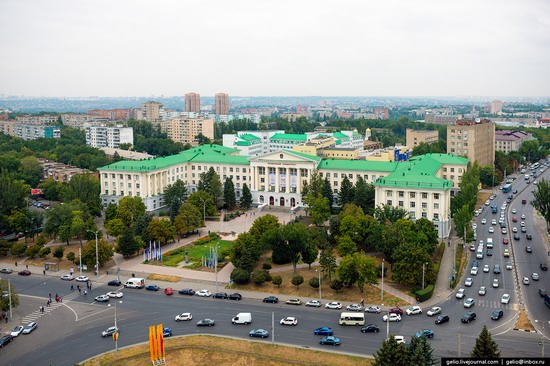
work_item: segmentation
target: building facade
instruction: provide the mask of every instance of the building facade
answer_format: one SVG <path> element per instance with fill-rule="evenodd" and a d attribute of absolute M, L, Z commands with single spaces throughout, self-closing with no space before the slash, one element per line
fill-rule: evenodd
<path fill-rule="evenodd" d="M 160 102 L 149 101 L 142 104 L 139 118 L 137 119 L 142 119 L 151 122 L 159 122 L 161 119 L 161 110 L 163 106 Z"/>
<path fill-rule="evenodd" d="M 185 111 L 188 112 L 194 112 L 199 113 L 200 111 L 200 94 L 196 93 L 188 93 L 186 94 L 185 95 Z"/>
<path fill-rule="evenodd" d="M 457 156 L 464 156 L 471 162 L 477 161 L 480 166 L 490 165 L 494 164 L 495 154 L 495 123 L 486 119 L 476 119 L 474 120 L 460 120 L 451 125 L 447 126 L 447 152 Z"/>
<path fill-rule="evenodd" d="M 228 94 L 222 93 L 218 93 L 216 94 L 215 95 L 215 114 L 218 115 L 228 115 L 229 113 L 229 98 Z"/>
<path fill-rule="evenodd" d="M 60 127 L 54 126 L 37 125 L 29 124 L 23 124 L 18 122 L 8 121 L 0 121 L 0 132 L 4 132 L 6 134 L 26 140 L 33 140 L 39 138 L 60 138 Z"/>
<path fill-rule="evenodd" d="M 406 129 L 406 146 L 412 149 L 413 148 L 421 143 L 425 143 L 430 144 L 437 143 L 439 140 L 438 130 L 420 130 Z"/>
<path fill-rule="evenodd" d="M 160 122 L 161 131 L 165 132 L 171 140 L 185 144 L 190 144 L 193 146 L 198 146 L 199 142 L 197 135 L 201 134 L 210 139 L 214 139 L 214 119 L 206 119 L 202 117 L 193 118 L 187 117 L 180 117 L 167 121 Z"/>
<path fill-rule="evenodd" d="M 523 142 L 536 139 L 531 134 L 521 131 L 497 130 L 495 133 L 495 151 L 501 151 L 505 153 L 509 153 L 513 151 L 519 151 L 520 148 Z"/>
<path fill-rule="evenodd" d="M 86 127 L 86 144 L 91 147 L 100 148 L 106 147 L 113 148 L 119 148 L 120 144 L 127 144 L 134 145 L 133 132 L 133 127 L 125 127 L 119 126 L 115 127 L 95 126 Z"/>

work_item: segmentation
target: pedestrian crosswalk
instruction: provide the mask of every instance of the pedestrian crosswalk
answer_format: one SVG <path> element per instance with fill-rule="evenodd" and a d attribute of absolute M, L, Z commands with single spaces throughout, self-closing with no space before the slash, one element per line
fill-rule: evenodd
<path fill-rule="evenodd" d="M 50 306 L 44 305 L 44 312 L 41 312 L 40 308 L 33 312 L 22 318 L 22 323 L 28 323 L 36 320 L 45 315 L 50 313 L 61 306 L 65 303 L 69 302 L 80 296 L 78 292 L 72 292 L 62 298 L 63 302 L 56 302 L 53 300 Z"/>
<path fill-rule="evenodd" d="M 480 300 L 476 300 L 475 307 L 483 307 L 497 309 L 519 310 L 519 305 L 516 303 L 503 304 L 498 300 L 490 300 L 478 299 Z"/>

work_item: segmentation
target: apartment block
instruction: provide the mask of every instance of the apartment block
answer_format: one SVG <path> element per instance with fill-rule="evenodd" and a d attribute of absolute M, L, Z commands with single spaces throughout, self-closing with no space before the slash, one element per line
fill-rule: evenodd
<path fill-rule="evenodd" d="M 15 123 L 7 129 L 8 133 L 9 134 L 15 137 L 21 138 L 25 140 L 33 140 L 39 138 L 60 138 L 60 127 L 54 126 L 35 125 L 27 124 Z M 9 132 L 11 127 L 11 133 Z"/>
<path fill-rule="evenodd" d="M 49 125 L 56 124 L 58 121 L 58 116 L 56 115 L 26 115 L 22 116 L 17 116 L 15 119 L 18 123 L 32 125 Z"/>
<path fill-rule="evenodd" d="M 220 115 L 225 115 L 229 114 L 229 98 L 228 94 L 222 93 L 218 93 L 216 94 L 215 95 L 215 114 Z"/>
<path fill-rule="evenodd" d="M 426 113 L 424 119 L 425 123 L 430 123 L 434 124 L 447 125 L 451 124 L 462 118 L 462 116 L 458 115 L 438 114 Z"/>
<path fill-rule="evenodd" d="M 196 93 L 188 93 L 186 94 L 185 95 L 185 111 L 188 112 L 194 112 L 199 113 L 200 111 L 200 94 Z"/>
<path fill-rule="evenodd" d="M 531 134 L 521 131 L 497 130 L 495 133 L 495 151 L 501 151 L 507 153 L 514 151 L 519 151 L 520 148 L 523 142 L 536 139 Z"/>
<path fill-rule="evenodd" d="M 487 119 L 477 119 L 473 120 L 457 120 L 454 124 L 447 126 L 447 152 L 457 156 L 464 156 L 471 162 L 477 161 L 480 166 L 493 165 L 495 157 L 495 123 Z"/>
<path fill-rule="evenodd" d="M 214 139 L 214 120 L 201 117 L 194 118 L 184 117 L 180 117 L 167 121 L 160 122 L 161 130 L 166 133 L 171 140 L 185 144 L 190 144 L 193 146 L 198 146 L 199 142 L 197 136 L 201 134 L 210 139 Z"/>
<path fill-rule="evenodd" d="M 163 106 L 160 102 L 149 101 L 142 104 L 139 119 L 143 119 L 150 122 L 159 122 L 161 119 L 161 110 Z"/>
<path fill-rule="evenodd" d="M 95 126 L 86 127 L 86 144 L 91 147 L 100 148 L 106 147 L 113 148 L 118 148 L 122 144 L 128 144 L 133 145 L 134 142 L 133 137 L 133 127 L 125 127 L 119 126 L 115 127 Z"/>
<path fill-rule="evenodd" d="M 413 148 L 421 143 L 426 143 L 428 144 L 437 143 L 439 139 L 438 130 L 420 130 L 406 129 L 406 146 L 412 149 Z"/>

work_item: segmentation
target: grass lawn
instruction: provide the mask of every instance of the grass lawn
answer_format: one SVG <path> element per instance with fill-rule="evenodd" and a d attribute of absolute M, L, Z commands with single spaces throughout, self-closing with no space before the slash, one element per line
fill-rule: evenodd
<path fill-rule="evenodd" d="M 290 347 L 269 344 L 263 341 L 250 341 L 233 339 L 222 337 L 198 335 L 165 339 L 166 364 L 174 366 L 204 366 L 219 365 L 223 366 L 236 365 L 258 365 L 273 366 L 302 365 L 353 366 L 357 365 L 366 366 L 372 365 L 372 359 L 322 351 L 309 350 L 301 347 Z M 138 366 L 150 364 L 148 343 L 119 349 L 117 356 L 113 351 L 80 364 L 84 366 L 118 365 L 123 366 Z M 338 347 L 333 347 L 335 351 L 339 351 Z"/>
<path fill-rule="evenodd" d="M 233 245 L 232 241 L 223 240 L 215 240 L 205 244 L 200 244 L 191 243 L 191 244 L 182 246 L 163 255 L 163 259 L 162 261 L 163 265 L 174 267 L 178 267 L 179 263 L 185 261 L 187 251 L 190 262 L 200 261 L 203 256 L 209 255 L 210 251 L 210 247 L 219 243 L 218 252 L 221 256 L 224 252 L 228 252 Z"/>

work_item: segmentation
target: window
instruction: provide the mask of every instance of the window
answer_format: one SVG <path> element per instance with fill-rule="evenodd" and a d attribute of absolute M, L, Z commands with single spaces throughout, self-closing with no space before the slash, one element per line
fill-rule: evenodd
<path fill-rule="evenodd" d="M 439 209 L 439 203 L 434 203 L 434 209 L 437 210 Z"/>
<path fill-rule="evenodd" d="M 230 170 L 228 171 L 233 172 L 233 167 L 230 167 Z"/>
<path fill-rule="evenodd" d="M 450 171 L 453 172 L 455 171 L 454 167 L 451 167 Z"/>
<path fill-rule="evenodd" d="M 123 174 L 119 174 L 119 179 L 123 179 Z"/>
<path fill-rule="evenodd" d="M 411 202 L 410 203 L 410 208 L 415 208 L 415 202 L 413 201 Z"/>
<path fill-rule="evenodd" d="M 398 206 L 402 208 L 404 205 L 403 201 L 398 201 Z"/>
<path fill-rule="evenodd" d="M 400 191 L 398 192 L 399 198 L 403 198 L 404 196 L 404 192 L 402 191 Z"/>
<path fill-rule="evenodd" d="M 106 189 L 105 192 L 106 196 L 108 193 L 108 189 Z"/>
<path fill-rule="evenodd" d="M 392 197 L 392 194 L 393 192 L 389 190 L 387 191 L 386 192 L 386 196 L 388 197 Z"/>
<path fill-rule="evenodd" d="M 128 183 L 128 188 L 131 188 L 131 183 Z"/>
<path fill-rule="evenodd" d="M 422 218 L 427 218 L 427 213 L 426 212 L 422 212 Z"/>
<path fill-rule="evenodd" d="M 111 178 L 114 179 L 115 179 L 116 175 L 115 174 L 111 174 Z"/>
<path fill-rule="evenodd" d="M 428 194 L 424 192 L 422 194 L 422 199 L 427 199 L 428 198 Z"/>
<path fill-rule="evenodd" d="M 138 183 L 136 183 L 136 188 L 139 189 L 140 188 L 140 184 Z"/>
<path fill-rule="evenodd" d="M 438 193 L 434 193 L 433 197 L 436 201 L 437 200 L 440 198 L 440 194 Z"/>
<path fill-rule="evenodd" d="M 103 176 L 106 180 L 107 176 L 108 178 L 108 174 L 104 173 Z"/>
<path fill-rule="evenodd" d="M 434 213 L 434 221 L 439 221 L 439 214 L 438 213 Z"/>
<path fill-rule="evenodd" d="M 409 215 L 410 219 L 414 220 L 416 218 L 415 215 L 415 211 L 409 211 Z"/>
<path fill-rule="evenodd" d="M 415 199 L 415 192 L 410 192 L 409 196 L 411 199 Z"/>
<path fill-rule="evenodd" d="M 336 187 L 338 186 L 338 181 L 334 181 L 333 186 Z"/>
<path fill-rule="evenodd" d="M 428 203 L 424 202 L 422 204 L 422 209 L 425 209 L 423 210 L 427 209 L 427 204 Z"/>
<path fill-rule="evenodd" d="M 447 172 L 447 168 L 445 166 L 443 169 L 444 172 Z"/>
<path fill-rule="evenodd" d="M 392 204 L 392 200 L 387 200 L 387 205 L 391 206 Z"/>

